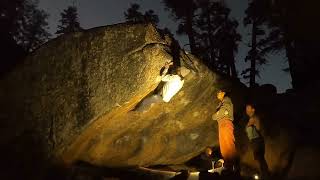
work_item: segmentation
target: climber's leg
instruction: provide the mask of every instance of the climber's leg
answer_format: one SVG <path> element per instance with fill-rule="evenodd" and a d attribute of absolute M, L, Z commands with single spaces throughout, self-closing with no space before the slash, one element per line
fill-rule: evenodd
<path fill-rule="evenodd" d="M 143 112 L 147 111 L 152 105 L 159 102 L 163 102 L 162 97 L 160 95 L 156 94 L 152 95 L 143 99 L 141 103 L 137 105 L 135 109 L 134 110 L 134 111 Z"/>

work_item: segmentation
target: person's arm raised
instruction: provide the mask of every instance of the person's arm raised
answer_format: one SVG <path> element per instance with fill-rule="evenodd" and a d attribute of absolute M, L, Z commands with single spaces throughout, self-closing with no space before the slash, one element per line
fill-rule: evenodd
<path fill-rule="evenodd" d="M 170 66 L 173 65 L 173 62 L 166 62 L 164 68 L 163 72 L 161 74 L 161 80 L 164 81 L 166 75 Z"/>

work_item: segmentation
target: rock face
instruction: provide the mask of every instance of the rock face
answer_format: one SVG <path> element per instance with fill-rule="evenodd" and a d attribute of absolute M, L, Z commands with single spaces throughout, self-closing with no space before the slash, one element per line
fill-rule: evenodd
<path fill-rule="evenodd" d="M 217 145 L 217 135 L 216 122 L 211 120 L 211 116 L 215 109 L 217 102 L 215 95 L 217 88 L 224 86 L 234 86 L 238 88 L 233 95 L 237 113 L 243 98 L 240 94 L 244 92 L 245 88 L 241 83 L 228 81 L 217 74 L 210 71 L 193 56 L 180 51 L 180 64 L 191 71 L 186 77 L 184 86 L 178 94 L 168 103 L 161 103 L 154 105 L 147 113 L 140 113 L 131 111 L 143 98 L 154 90 L 160 82 L 159 73 L 165 62 L 172 60 L 170 47 L 171 43 L 168 39 L 161 36 L 152 25 L 141 25 L 120 24 L 111 26 L 95 28 L 84 32 L 62 36 L 47 43 L 31 55 L 11 72 L 5 75 L 0 81 L 1 110 L 0 115 L 2 125 L 0 144 L 5 147 L 4 154 L 9 152 L 8 161 L 12 160 L 11 155 L 21 160 L 30 161 L 36 166 L 39 159 L 38 167 L 45 167 L 42 162 L 54 162 L 70 164 L 79 161 L 84 161 L 96 165 L 113 167 L 126 166 L 169 164 L 183 163 L 198 154 L 207 146 Z"/>

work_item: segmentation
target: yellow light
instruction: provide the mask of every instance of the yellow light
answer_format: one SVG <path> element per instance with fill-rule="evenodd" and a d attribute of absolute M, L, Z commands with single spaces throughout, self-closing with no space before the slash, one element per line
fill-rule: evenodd
<path fill-rule="evenodd" d="M 253 176 L 255 180 L 258 180 L 259 178 L 260 177 L 256 174 Z"/>

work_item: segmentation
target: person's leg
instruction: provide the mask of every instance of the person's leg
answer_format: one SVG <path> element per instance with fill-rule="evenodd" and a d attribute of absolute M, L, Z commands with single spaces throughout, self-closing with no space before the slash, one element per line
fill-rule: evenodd
<path fill-rule="evenodd" d="M 169 178 L 172 180 L 184 180 L 188 179 L 188 178 L 190 174 L 188 170 L 181 170 L 179 174 L 174 176 L 175 177 Z"/>
<path fill-rule="evenodd" d="M 219 141 L 221 154 L 225 162 L 225 164 L 224 164 L 226 168 L 230 168 L 232 169 L 236 156 L 235 140 L 234 135 L 234 129 L 232 121 L 225 119 L 227 120 L 221 120 L 218 122 L 219 128 Z"/>
<path fill-rule="evenodd" d="M 259 159 L 260 168 L 261 174 L 263 178 L 264 179 L 266 180 L 270 178 L 270 176 L 268 166 L 266 161 L 264 157 L 263 157 Z"/>
<path fill-rule="evenodd" d="M 263 139 L 256 139 L 252 141 L 252 145 L 254 154 L 254 158 L 259 164 L 260 172 L 263 179 L 269 179 L 269 175 L 270 177 L 268 166 L 266 161 L 264 157 L 265 153 L 265 148 Z"/>
<path fill-rule="evenodd" d="M 151 102 L 152 100 L 151 105 L 151 106 L 156 103 L 163 102 L 164 102 L 161 95 L 157 94 L 154 94 L 152 97 Z"/>
<path fill-rule="evenodd" d="M 156 94 L 155 94 L 153 95 L 152 95 L 148 97 L 147 97 L 144 99 L 142 101 L 134 110 L 134 111 L 143 112 L 147 111 L 149 109 L 151 105 L 155 103 L 162 102 L 162 99 L 160 95 Z"/>

